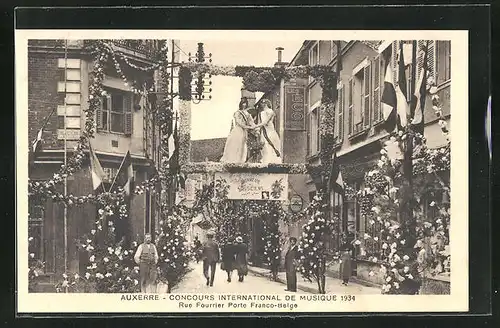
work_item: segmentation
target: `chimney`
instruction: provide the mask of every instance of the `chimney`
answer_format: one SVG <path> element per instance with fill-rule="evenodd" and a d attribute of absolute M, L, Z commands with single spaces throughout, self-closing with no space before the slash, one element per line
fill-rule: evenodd
<path fill-rule="evenodd" d="M 276 49 L 278 52 L 278 57 L 277 62 L 273 65 L 276 67 L 284 67 L 289 63 L 284 63 L 282 60 L 282 53 L 284 49 L 283 47 L 277 47 Z"/>

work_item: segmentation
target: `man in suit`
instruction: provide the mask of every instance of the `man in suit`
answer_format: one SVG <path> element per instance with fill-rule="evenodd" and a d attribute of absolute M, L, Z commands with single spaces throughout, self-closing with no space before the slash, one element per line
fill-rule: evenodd
<path fill-rule="evenodd" d="M 297 292 L 297 276 L 296 269 L 297 247 L 297 239 L 294 237 L 289 238 L 290 244 L 289 248 L 285 256 L 285 266 L 287 283 L 287 287 L 286 291 Z"/>
<path fill-rule="evenodd" d="M 202 250 L 203 269 L 203 273 L 206 279 L 206 286 L 213 286 L 214 279 L 215 273 L 216 265 L 220 258 L 219 245 L 213 240 L 214 234 L 210 231 L 207 235 L 207 240 L 204 244 Z M 210 277 L 208 272 L 210 267 Z"/>

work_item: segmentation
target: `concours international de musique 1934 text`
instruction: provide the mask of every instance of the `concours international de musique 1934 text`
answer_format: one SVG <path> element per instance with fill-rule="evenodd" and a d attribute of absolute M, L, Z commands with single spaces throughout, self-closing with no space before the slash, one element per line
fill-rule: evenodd
<path fill-rule="evenodd" d="M 209 309 L 250 309 L 254 310 L 263 309 L 274 309 L 278 310 L 283 309 L 291 310 L 298 309 L 299 305 L 297 302 L 356 302 L 356 296 L 347 294 L 341 295 L 268 295 L 250 294 L 246 295 L 242 294 L 223 294 L 215 295 L 193 294 L 186 295 L 172 294 L 168 295 L 150 294 L 123 294 L 120 301 L 160 301 L 164 300 L 176 302 L 178 309 L 204 310 Z"/>

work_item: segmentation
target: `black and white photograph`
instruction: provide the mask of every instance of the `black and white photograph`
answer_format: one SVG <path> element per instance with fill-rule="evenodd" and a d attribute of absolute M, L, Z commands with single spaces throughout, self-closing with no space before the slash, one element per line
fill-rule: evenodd
<path fill-rule="evenodd" d="M 16 95 L 18 122 L 24 141 L 16 146 L 25 156 L 25 172 L 17 176 L 21 198 L 18 219 L 19 299 L 26 299 L 25 308 L 51 312 L 55 301 L 68 311 L 138 311 L 181 312 L 301 312 L 439 311 L 467 309 L 468 268 L 467 229 L 467 165 L 459 160 L 467 160 L 467 73 L 467 36 L 457 31 L 356 31 L 237 31 L 163 31 L 155 33 L 134 31 L 56 33 L 31 30 L 16 35 L 16 86 L 23 86 Z M 92 294 L 92 302 L 84 301 L 83 294 Z M 123 302 L 137 299 L 152 300 L 145 302 Z"/>

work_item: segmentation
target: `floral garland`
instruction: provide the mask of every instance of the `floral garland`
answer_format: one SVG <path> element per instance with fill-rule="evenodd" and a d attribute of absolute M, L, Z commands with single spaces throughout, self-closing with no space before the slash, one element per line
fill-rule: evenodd
<path fill-rule="evenodd" d="M 442 104 L 439 96 L 437 87 L 433 77 L 429 77 L 427 81 L 427 89 L 431 96 L 432 102 L 432 107 L 438 119 L 438 124 L 440 127 L 443 134 L 446 138 L 449 144 L 450 140 L 450 137 L 448 128 L 447 123 L 444 117 L 443 118 Z"/>
<path fill-rule="evenodd" d="M 392 294 L 417 294 L 426 271 L 436 272 L 449 265 L 449 248 L 444 245 L 429 247 L 429 240 L 438 234 L 444 241 L 448 240 L 449 212 L 444 208 L 438 210 L 439 215 L 434 218 L 425 218 L 423 213 L 417 214 L 416 227 L 411 227 L 404 222 L 400 224 L 398 218 L 401 206 L 409 206 L 402 203 L 405 184 L 405 180 L 400 170 L 402 165 L 397 149 L 401 149 L 410 132 L 400 131 L 392 134 L 381 151 L 381 156 L 375 168 L 365 174 L 364 188 L 358 191 L 356 195 L 360 209 L 361 217 L 367 220 L 368 224 L 367 231 L 363 236 L 359 236 L 354 243 L 360 247 L 361 256 L 365 256 L 372 262 L 381 264 L 380 271 L 385 277 L 385 283 L 382 287 L 382 292 Z M 427 149 L 426 140 L 422 135 L 416 134 L 413 138 L 414 146 L 418 147 L 414 153 L 413 174 L 417 176 L 428 175 L 428 179 L 417 179 L 414 183 L 419 189 L 414 191 L 413 199 L 420 203 L 420 197 L 429 187 L 429 183 L 437 183 L 449 192 L 449 189 L 437 174 L 442 171 L 449 171 L 450 165 L 450 143 L 439 149 Z M 414 234 L 417 238 L 415 245 L 409 245 Z M 431 201 L 429 206 L 433 207 L 437 206 L 438 201 Z M 366 254 L 366 249 L 375 249 L 374 253 Z M 430 247 L 433 256 L 427 256 Z M 371 277 L 376 273 L 370 272 Z"/>
<path fill-rule="evenodd" d="M 220 66 L 211 64 L 190 62 L 181 64 L 185 67 L 190 69 L 192 73 L 226 76 L 235 76 L 243 78 L 243 84 L 246 89 L 252 92 L 268 92 L 272 90 L 280 80 L 301 79 L 311 76 L 317 78 L 321 81 L 326 81 L 335 75 L 331 66 L 321 65 L 311 66 L 305 65 L 301 66 L 277 67 L 231 66 Z"/>
<path fill-rule="evenodd" d="M 301 227 L 303 231 L 298 245 L 299 261 L 299 265 L 298 270 L 307 281 L 316 281 L 318 285 L 318 290 L 320 294 L 326 294 L 325 281 L 327 254 L 327 250 L 326 245 L 328 237 L 333 235 L 338 229 L 339 217 L 327 215 L 327 206 L 324 194 L 321 192 L 315 196 L 310 204 L 303 212 L 309 220 Z"/>

